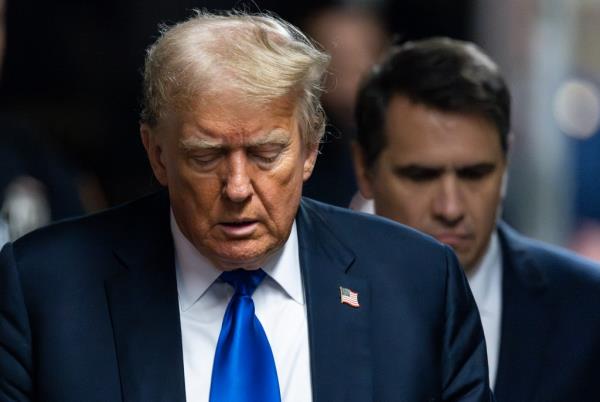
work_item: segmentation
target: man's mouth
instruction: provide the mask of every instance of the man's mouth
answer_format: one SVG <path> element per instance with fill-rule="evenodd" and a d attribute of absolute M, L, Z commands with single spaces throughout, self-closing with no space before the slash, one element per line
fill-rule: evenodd
<path fill-rule="evenodd" d="M 240 220 L 238 221 L 228 221 L 219 223 L 219 226 L 224 233 L 225 233 L 227 237 L 236 238 L 243 238 L 248 236 L 252 234 L 256 229 L 258 225 L 258 221 L 254 220 Z"/>
<path fill-rule="evenodd" d="M 451 232 L 444 232 L 435 235 L 434 237 L 441 242 L 450 246 L 455 249 L 462 249 L 466 247 L 473 238 L 473 236 L 467 234 Z"/>

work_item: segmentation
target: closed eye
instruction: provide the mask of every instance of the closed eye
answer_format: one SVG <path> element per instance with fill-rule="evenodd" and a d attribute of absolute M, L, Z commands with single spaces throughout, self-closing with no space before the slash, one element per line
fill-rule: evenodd
<path fill-rule="evenodd" d="M 285 145 L 279 144 L 265 144 L 259 146 L 251 147 L 249 150 L 249 155 L 254 158 L 260 163 L 265 164 L 271 164 L 277 161 L 280 156 L 285 148 Z"/>
<path fill-rule="evenodd" d="M 189 157 L 192 163 L 202 168 L 206 168 L 210 167 L 218 161 L 224 154 L 222 150 L 218 149 L 212 149 L 204 151 L 191 153 Z"/>
<path fill-rule="evenodd" d="M 457 177 L 467 180 L 480 180 L 491 174 L 496 168 L 496 165 L 492 163 L 483 163 L 475 165 L 468 166 L 457 169 Z"/>

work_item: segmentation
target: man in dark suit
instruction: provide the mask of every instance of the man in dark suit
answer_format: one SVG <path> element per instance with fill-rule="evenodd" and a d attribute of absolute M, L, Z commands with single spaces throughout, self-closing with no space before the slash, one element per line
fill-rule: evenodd
<path fill-rule="evenodd" d="M 391 50 L 386 59 L 374 69 L 361 88 L 356 113 L 359 129 L 354 148 L 355 163 L 361 195 L 368 200 L 361 209 L 373 208 L 376 213 L 416 228 L 451 246 L 457 254 L 466 273 L 480 311 L 486 340 L 491 383 L 498 401 L 561 401 L 600 400 L 597 390 L 597 374 L 600 370 L 600 269 L 593 264 L 565 251 L 522 237 L 504 223 L 498 222 L 505 185 L 510 119 L 510 94 L 496 65 L 473 44 L 442 38 L 405 43 Z"/>
<path fill-rule="evenodd" d="M 200 14 L 165 31 L 148 51 L 145 68 L 141 136 L 156 178 L 167 190 L 112 210 L 38 230 L 5 247 L 0 258 L 0 400 L 63 402 L 100 401 L 205 401 L 217 402 L 321 401 L 490 401 L 483 329 L 465 278 L 450 248 L 396 223 L 301 199 L 301 187 L 313 169 L 324 124 L 318 93 L 329 58 L 293 27 L 270 16 Z"/>

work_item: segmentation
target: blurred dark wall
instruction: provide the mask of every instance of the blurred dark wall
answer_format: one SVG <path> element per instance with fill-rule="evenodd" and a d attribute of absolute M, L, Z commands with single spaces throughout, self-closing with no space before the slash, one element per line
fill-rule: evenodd
<path fill-rule="evenodd" d="M 138 135 L 137 123 L 141 68 L 145 49 L 157 36 L 157 25 L 161 22 L 172 23 L 184 19 L 192 8 L 225 9 L 246 4 L 243 8 L 251 10 L 270 10 L 298 25 L 306 12 L 324 2 L 308 1 L 285 4 L 275 1 L 240 2 L 236 1 L 148 0 L 55 0 L 50 2 L 39 0 L 7 0 L 7 48 L 6 61 L 0 86 L 0 108 L 37 126 L 45 135 L 44 140 L 50 143 L 87 177 L 96 178 L 109 206 L 127 200 L 149 191 L 154 184 Z M 471 1 L 389 1 L 381 10 L 386 19 L 389 29 L 403 39 L 442 35 L 470 39 Z"/>

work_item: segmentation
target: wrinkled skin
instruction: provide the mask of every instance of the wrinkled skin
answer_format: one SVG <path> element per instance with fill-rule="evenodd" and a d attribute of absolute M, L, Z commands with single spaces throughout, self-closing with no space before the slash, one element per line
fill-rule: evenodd
<path fill-rule="evenodd" d="M 230 95 L 204 101 L 187 111 L 169 111 L 156 127 L 141 126 L 142 139 L 155 175 L 160 183 L 168 188 L 173 213 L 180 230 L 195 247 L 221 270 L 230 270 L 238 268 L 256 269 L 263 265 L 267 258 L 280 248 L 288 238 L 300 200 L 303 182 L 309 178 L 314 166 L 317 154 L 317 146 L 306 146 L 302 139 L 294 111 L 296 106 L 286 98 L 261 107 L 255 107 L 235 100 L 241 98 Z"/>

